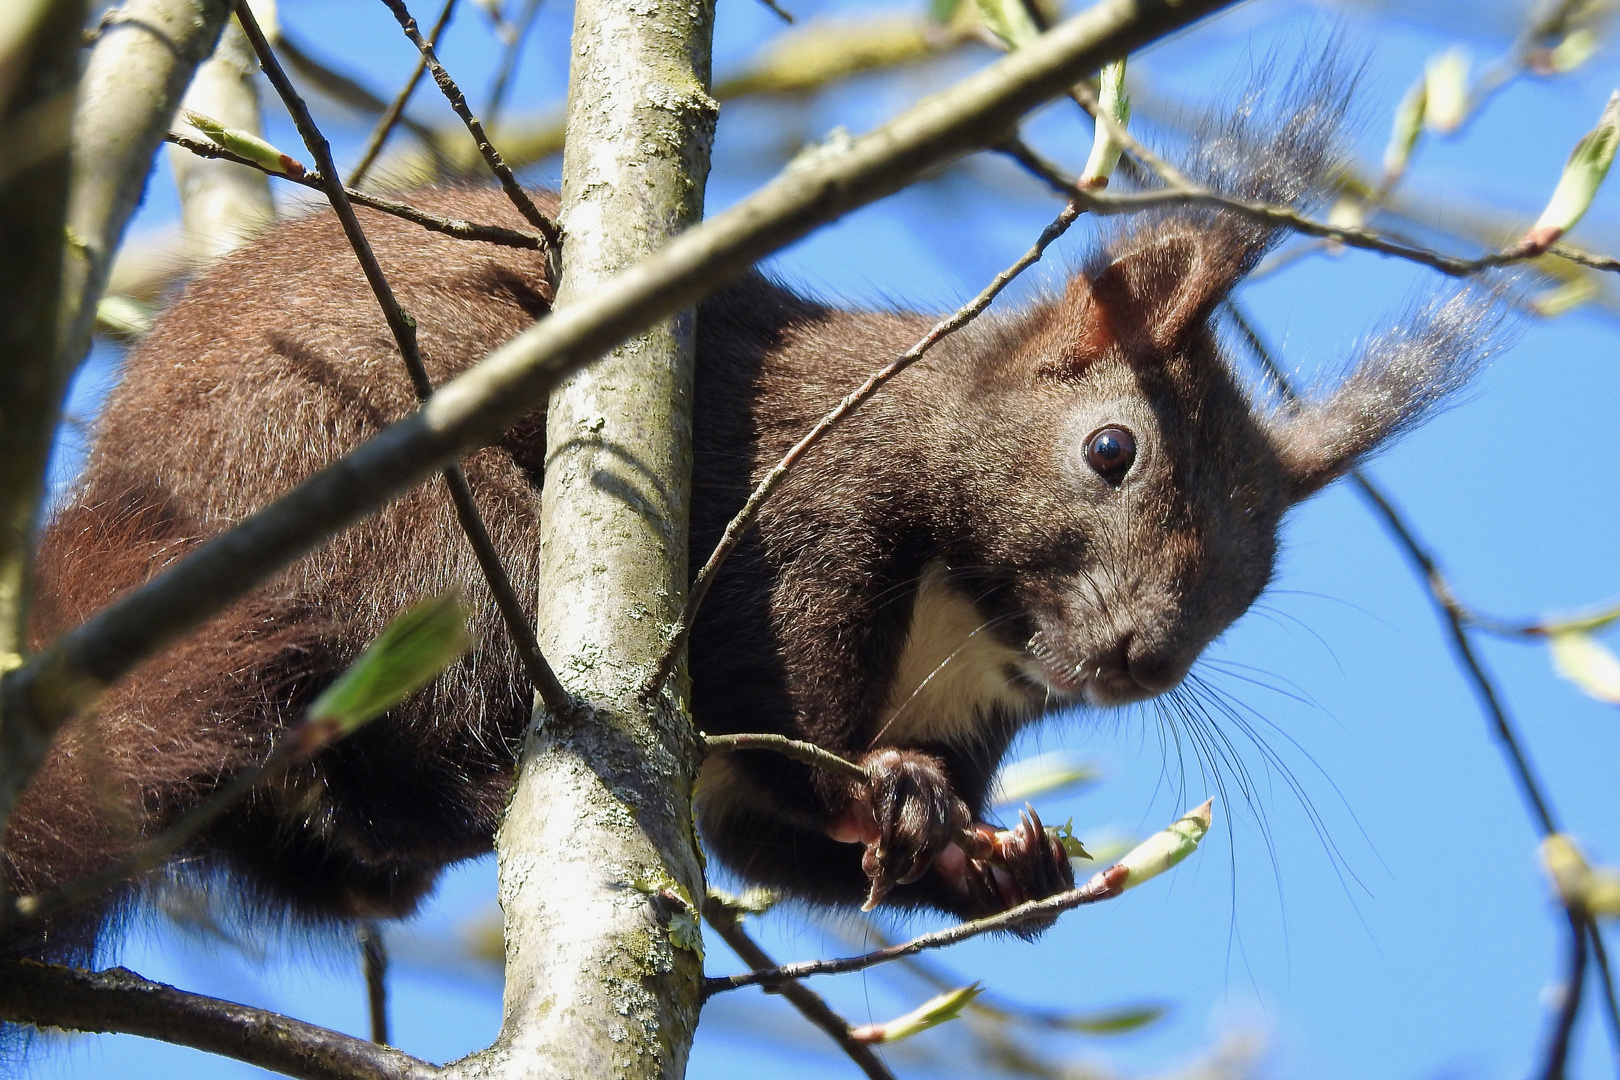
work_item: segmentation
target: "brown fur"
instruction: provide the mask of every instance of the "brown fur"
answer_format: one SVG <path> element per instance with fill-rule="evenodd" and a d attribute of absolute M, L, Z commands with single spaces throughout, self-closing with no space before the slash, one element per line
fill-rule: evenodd
<path fill-rule="evenodd" d="M 1228 214 L 1187 212 L 1142 219 L 1106 244 L 1061 294 L 1013 315 L 979 319 L 889 386 L 802 460 L 716 583 L 692 637 L 693 715 L 706 732 L 774 731 L 809 740 L 873 766 L 874 783 L 860 790 L 761 750 L 709 762 L 699 806 L 706 843 L 737 874 L 820 903 L 850 903 L 892 889 L 893 902 L 973 915 L 1063 886 L 1068 864 L 1027 830 L 1000 861 L 964 850 L 998 762 L 1018 727 L 1064 703 L 1118 704 L 1167 690 L 1267 584 L 1283 511 L 1441 400 L 1477 360 L 1481 322 L 1462 300 L 1432 310 L 1376 342 L 1342 389 L 1311 405 L 1276 410 L 1252 402 L 1223 358 L 1210 322 L 1214 308 L 1273 241 L 1272 233 Z M 529 714 L 530 692 L 440 483 L 432 482 L 342 535 L 121 684 L 66 730 L 15 814 L 5 850 L 11 888 L 39 891 L 106 864 L 265 753 L 300 710 L 399 610 L 422 595 L 460 584 L 474 600 L 482 648 L 396 710 L 234 809 L 186 850 L 184 869 L 230 872 L 248 896 L 320 920 L 409 913 L 447 863 L 487 850 L 510 782 L 513 746 Z M 50 638 L 411 410 L 412 388 L 333 218 L 320 213 L 285 224 L 189 287 L 129 360 L 76 493 L 42 540 L 36 638 Z M 916 313 L 839 311 L 752 276 L 719 291 L 699 309 L 693 552 L 705 553 L 763 472 L 869 370 L 910 346 L 933 321 Z M 540 255 L 449 240 L 362 210 L 365 226 L 403 305 L 417 319 L 429 373 L 441 383 L 548 310 Z M 1194 171 L 1247 197 L 1300 200 L 1326 170 L 1336 115 L 1318 96 L 1269 129 L 1243 113 L 1209 135 Z M 543 416 L 537 414 L 465 462 L 470 482 L 521 596 L 535 596 Z M 522 227 L 497 192 L 441 189 L 415 196 L 426 209 Z M 1114 484 L 1085 464 L 1087 438 L 1109 424 L 1135 433 L 1136 463 Z M 83 954 L 97 912 L 12 944 L 35 952 Z"/>

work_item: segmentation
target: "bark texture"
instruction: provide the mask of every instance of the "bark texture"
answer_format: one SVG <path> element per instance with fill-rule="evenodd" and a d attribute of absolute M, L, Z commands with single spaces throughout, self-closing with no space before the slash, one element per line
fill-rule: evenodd
<path fill-rule="evenodd" d="M 691 446 L 693 315 L 688 309 L 633 337 L 559 386 L 549 402 L 547 470 L 542 498 L 541 645 L 580 706 L 569 716 L 539 716 L 523 751 L 518 783 L 497 843 L 507 936 L 505 1023 L 496 1046 L 464 1067 L 478 1076 L 675 1077 L 682 1075 L 699 1008 L 702 951 L 695 917 L 704 889 L 690 806 L 698 747 L 686 710 L 684 677 L 651 701 L 639 694 L 681 609 L 686 588 Z M 576 5 L 561 220 L 566 239 L 558 306 L 562 310 L 700 219 L 717 106 L 708 94 L 712 5 L 686 0 L 635 3 L 584 0 Z"/>

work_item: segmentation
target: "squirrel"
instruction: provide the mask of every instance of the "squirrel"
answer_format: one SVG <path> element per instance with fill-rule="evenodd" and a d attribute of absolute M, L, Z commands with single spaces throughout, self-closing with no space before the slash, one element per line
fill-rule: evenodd
<path fill-rule="evenodd" d="M 1369 340 L 1340 383 L 1300 402 L 1270 398 L 1236 372 L 1219 342 L 1216 309 L 1280 238 L 1277 226 L 1210 205 L 1153 210 L 1112 225 L 1061 290 L 1010 314 L 988 314 L 952 335 L 803 458 L 719 575 L 690 636 L 692 719 L 706 733 L 774 732 L 815 743 L 864 767 L 863 785 L 762 749 L 710 756 L 696 795 L 704 847 L 738 877 L 814 904 L 927 908 L 971 918 L 1073 887 L 1066 851 L 1032 812 L 1007 831 L 983 823 L 992 775 L 1019 729 L 1058 708 L 1130 704 L 1176 687 L 1199 655 L 1268 585 L 1284 513 L 1445 402 L 1492 349 L 1493 299 L 1469 291 L 1431 304 Z M 7 887 L 39 893 L 106 866 L 264 756 L 319 692 L 412 600 L 456 586 L 467 593 L 481 646 L 382 718 L 261 787 L 190 842 L 166 873 L 228 876 L 246 902 L 323 924 L 411 913 L 446 865 L 490 850 L 533 694 L 441 484 L 429 482 L 337 537 L 117 685 L 65 729 L 13 815 L 3 849 Z M 415 408 L 412 387 L 379 311 L 331 214 L 288 220 L 187 286 L 128 359 L 76 488 L 42 533 L 32 637 L 45 642 Z M 697 310 L 692 552 L 707 553 L 753 486 L 808 427 L 874 368 L 920 339 L 934 319 L 914 311 L 850 311 L 806 298 L 756 271 L 715 291 Z M 457 241 L 360 209 L 375 254 L 418 330 L 432 382 L 442 384 L 550 310 L 545 253 Z M 1306 207 L 1323 195 L 1337 167 L 1344 86 L 1317 66 L 1292 79 L 1281 109 L 1254 93 L 1204 127 L 1184 171 L 1212 189 L 1243 199 Z M 463 462 L 468 480 L 521 597 L 535 597 L 546 418 L 542 407 Z M 104 927 L 140 894 L 137 882 L 81 910 L 11 932 L 0 952 L 88 960 Z M 438 187 L 413 196 L 428 211 L 522 227 L 498 191 Z"/>

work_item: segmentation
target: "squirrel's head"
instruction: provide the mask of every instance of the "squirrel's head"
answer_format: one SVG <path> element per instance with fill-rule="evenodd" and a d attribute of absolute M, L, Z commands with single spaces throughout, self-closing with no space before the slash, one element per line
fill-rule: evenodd
<path fill-rule="evenodd" d="M 1248 388 L 1223 351 L 1216 325 L 1218 309 L 1276 239 L 1276 229 L 1232 209 L 1208 206 L 1162 213 L 1130 223 L 1073 277 L 1063 294 L 986 334 L 975 354 L 984 358 L 959 395 L 960 435 L 971 470 L 959 473 L 972 534 L 951 562 L 983 580 L 961 582 L 997 620 L 1003 640 L 1021 645 L 1023 674 L 1034 691 L 1100 705 L 1127 704 L 1174 688 L 1210 642 L 1250 607 L 1271 579 L 1280 523 L 1286 511 L 1423 418 L 1467 380 L 1489 348 L 1499 305 L 1482 289 L 1430 305 L 1367 341 L 1342 380 L 1301 400 L 1283 400 Z M 1319 87 L 1309 103 L 1262 140 L 1233 120 L 1207 140 L 1193 174 L 1217 190 L 1247 199 L 1297 204 L 1322 186 L 1336 120 Z"/>

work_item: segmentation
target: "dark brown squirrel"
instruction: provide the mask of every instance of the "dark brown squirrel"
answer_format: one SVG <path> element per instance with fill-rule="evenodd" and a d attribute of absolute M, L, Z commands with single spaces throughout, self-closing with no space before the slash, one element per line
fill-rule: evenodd
<path fill-rule="evenodd" d="M 869 767 L 871 783 L 856 786 L 765 750 L 712 756 L 701 774 L 698 809 L 706 848 L 739 877 L 821 905 L 887 904 L 974 917 L 1070 886 L 1073 875 L 1055 836 L 1031 819 L 1006 832 L 982 824 L 992 775 L 1018 729 L 1060 706 L 1132 703 L 1175 687 L 1207 644 L 1248 608 L 1269 581 L 1283 513 L 1430 411 L 1467 378 L 1489 346 L 1490 300 L 1463 293 L 1372 339 L 1339 386 L 1301 405 L 1265 400 L 1225 360 L 1213 322 L 1217 306 L 1278 238 L 1276 230 L 1227 210 L 1182 207 L 1116 224 L 1059 295 L 968 325 L 878 395 L 803 459 L 716 581 L 691 637 L 692 715 L 705 733 L 776 732 L 811 741 Z M 14 815 L 4 851 L 10 888 L 35 893 L 100 869 L 264 755 L 307 703 L 409 602 L 456 585 L 471 598 L 481 647 L 399 708 L 240 803 L 186 849 L 170 875 L 227 874 L 247 901 L 317 922 L 409 914 L 446 865 L 490 850 L 532 695 L 440 482 L 429 482 L 309 557 L 111 690 L 94 712 L 70 724 Z M 413 409 L 412 385 L 333 217 L 316 213 L 284 224 L 188 286 L 128 361 L 79 484 L 42 537 L 35 640 L 51 638 Z M 844 310 L 814 302 L 756 273 L 718 291 L 698 309 L 693 551 L 699 563 L 756 481 L 812 423 L 875 367 L 910 347 L 934 321 L 914 312 Z M 418 328 L 431 378 L 441 384 L 550 309 L 542 254 L 446 239 L 391 217 L 360 211 L 381 263 Z M 1279 203 L 1310 204 L 1334 168 L 1344 88 L 1316 67 L 1295 78 L 1283 110 L 1252 94 L 1205 127 L 1186 171 L 1222 192 Z M 545 415 L 537 412 L 465 461 L 467 475 L 521 596 L 535 596 Z M 29 932 L 6 949 L 82 960 L 136 888 Z M 428 211 L 523 226 L 496 191 L 439 188 L 413 196 Z"/>

